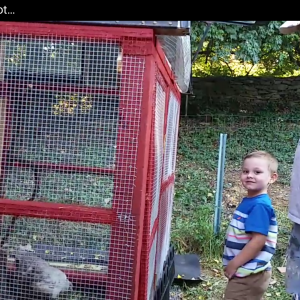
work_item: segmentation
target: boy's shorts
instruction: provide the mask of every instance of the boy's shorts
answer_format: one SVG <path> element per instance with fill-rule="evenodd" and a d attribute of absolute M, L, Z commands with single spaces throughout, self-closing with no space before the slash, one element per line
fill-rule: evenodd
<path fill-rule="evenodd" d="M 300 238 L 300 225 L 296 223 L 294 223 L 293 227 L 291 232 L 290 239 L 287 251 L 287 256 L 286 277 L 285 275 L 286 283 L 286 289 L 289 294 L 300 294 Z"/>
<path fill-rule="evenodd" d="M 225 295 L 224 300 L 261 300 L 263 296 L 269 285 L 271 278 L 271 271 L 264 271 L 259 273 L 250 275 L 246 277 L 235 277 L 229 280 L 225 291 Z"/>

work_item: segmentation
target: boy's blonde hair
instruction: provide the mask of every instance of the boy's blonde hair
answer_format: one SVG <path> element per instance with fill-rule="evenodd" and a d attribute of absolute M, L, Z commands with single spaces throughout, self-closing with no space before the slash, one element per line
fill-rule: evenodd
<path fill-rule="evenodd" d="M 246 159 L 254 157 L 255 158 L 262 158 L 267 160 L 268 162 L 269 169 L 271 173 L 277 173 L 278 169 L 278 161 L 273 155 L 268 152 L 264 151 L 254 151 L 248 154 L 243 158 L 243 163 Z"/>

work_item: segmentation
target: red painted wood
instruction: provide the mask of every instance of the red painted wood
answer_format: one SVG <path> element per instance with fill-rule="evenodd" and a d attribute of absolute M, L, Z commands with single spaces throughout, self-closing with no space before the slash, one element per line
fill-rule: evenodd
<path fill-rule="evenodd" d="M 145 173 L 144 166 L 141 171 L 137 169 L 137 160 L 140 156 L 139 152 L 146 154 L 145 145 L 141 138 L 147 139 L 147 132 L 143 132 L 144 128 L 149 125 L 147 120 L 148 116 L 144 115 L 144 90 L 143 76 L 148 76 L 148 70 L 144 67 L 145 60 L 144 56 L 139 56 L 142 50 L 138 47 L 131 48 L 132 40 L 125 40 L 123 46 L 124 47 L 122 66 L 120 95 L 119 110 L 119 118 L 115 170 L 115 181 L 113 209 L 117 214 L 116 222 L 112 224 L 109 260 L 108 277 L 111 287 L 107 292 L 107 299 L 111 300 L 124 299 L 136 299 L 138 288 L 137 280 L 139 275 L 140 255 L 138 249 L 142 239 L 141 234 L 143 207 L 145 199 L 137 199 L 137 193 L 138 189 L 143 197 L 143 188 L 142 183 L 147 179 L 143 178 L 141 182 L 138 176 Z M 149 39 L 148 44 L 143 44 L 143 47 L 154 47 Z M 135 49 L 136 55 L 131 51 Z M 129 289 L 128 286 L 135 286 Z M 139 207 L 137 202 L 140 202 Z"/>
<path fill-rule="evenodd" d="M 59 203 L 37 202 L 31 201 L 9 200 L 11 199 L 0 198 L 0 214 L 11 215 L 19 217 L 23 217 L 40 218 L 61 220 L 79 222 L 84 222 L 102 224 L 111 224 L 115 221 L 116 217 L 115 212 L 110 209 L 102 208 L 89 207 L 77 205 L 63 204 Z"/>
<path fill-rule="evenodd" d="M 161 190 L 161 196 L 165 190 L 172 184 L 174 184 L 175 180 L 175 174 L 171 174 L 173 175 L 169 176 L 167 180 L 162 183 Z M 149 244 L 151 249 L 155 236 L 155 235 L 157 232 L 158 227 L 159 223 L 159 219 L 158 216 L 155 220 L 151 233 L 150 238 Z"/>
<path fill-rule="evenodd" d="M 163 181 L 162 184 L 161 189 L 161 193 L 162 193 L 171 185 L 169 184 L 174 184 L 175 180 L 175 174 L 171 174 L 167 179 L 168 180 Z"/>
<path fill-rule="evenodd" d="M 153 40 L 154 39 L 136 40 L 130 40 L 126 39 L 126 40 L 123 44 L 123 54 L 134 55 L 140 55 L 144 56 L 153 54 L 154 49 Z"/>
<path fill-rule="evenodd" d="M 107 293 L 110 300 L 128 297 L 121 291 L 126 289 L 128 282 L 128 273 L 127 258 L 134 257 L 134 263 L 133 275 L 129 279 L 132 283 L 132 299 L 137 300 L 140 275 L 145 276 L 140 272 L 141 258 L 142 238 L 146 192 L 146 184 L 148 163 L 151 120 L 152 112 L 150 108 L 153 100 L 150 92 L 154 90 L 153 67 L 153 57 L 149 56 L 146 59 L 146 69 L 144 73 L 143 92 L 142 116 L 138 116 L 140 109 L 134 106 L 132 99 L 136 97 L 140 82 L 139 74 L 133 76 L 136 70 L 140 70 L 140 64 L 138 60 L 131 60 L 129 58 L 153 54 L 152 44 L 153 29 L 121 28 L 114 28 L 110 27 L 77 25 L 6 22 L 0 22 L 0 33 L 26 34 L 42 36 L 56 36 L 100 39 L 122 39 L 124 47 L 122 78 L 122 85 L 120 91 L 120 117 L 117 150 L 117 161 L 115 171 L 106 169 L 58 165 L 43 163 L 40 167 L 74 171 L 89 172 L 94 171 L 111 174 L 115 172 L 115 185 L 113 205 L 112 210 L 81 207 L 77 211 L 75 205 L 68 205 L 75 210 L 67 209 L 65 205 L 49 203 L 40 203 L 0 199 L 0 212 L 9 210 L 17 215 L 45 218 L 51 218 L 73 221 L 81 221 L 97 223 L 112 224 L 109 264 L 109 271 L 106 278 L 99 274 L 99 283 L 102 279 L 108 281 L 110 286 Z M 162 49 L 157 46 L 156 58 L 158 67 L 162 72 L 166 82 L 170 85 L 173 75 L 167 63 L 163 61 L 165 57 Z M 120 90 L 110 90 L 106 91 L 89 88 L 89 92 L 118 94 Z M 89 278 L 86 272 L 76 271 L 78 281 Z M 133 144 L 138 143 L 137 160 L 133 148 L 128 141 Z M 158 225 L 157 219 L 151 237 L 151 245 Z M 64 87 L 66 91 L 74 91 L 74 87 Z M 39 89 L 49 89 L 49 87 L 38 86 Z M 128 222 L 123 218 L 130 215 L 130 219 Z M 138 142 L 132 138 L 139 136 Z M 19 205 L 20 211 L 12 202 Z M 34 205 L 38 204 L 42 204 L 41 208 Z M 130 186 L 135 188 L 130 192 Z M 82 208 L 90 210 L 83 212 Z M 135 125 L 141 122 L 140 126 Z"/>
<path fill-rule="evenodd" d="M 114 169 L 105 168 L 93 167 L 76 166 L 72 165 L 54 164 L 50 163 L 38 162 L 33 162 L 28 161 L 24 162 L 11 162 L 12 165 L 18 167 L 30 167 L 34 166 L 41 170 L 51 170 L 64 173 L 76 172 L 77 173 L 89 173 L 98 174 L 113 175 L 115 171 Z"/>
<path fill-rule="evenodd" d="M 152 38 L 153 34 L 153 30 L 151 29 L 144 28 L 116 27 L 96 26 L 90 25 L 85 25 L 55 24 L 44 23 L 30 22 L 12 22 L 0 21 L 0 34 L 27 34 L 33 36 L 47 36 L 51 35 L 56 36 L 83 38 L 104 39 L 119 39 L 124 37 L 143 38 Z"/>
<path fill-rule="evenodd" d="M 104 87 L 102 88 L 84 87 L 80 87 L 72 85 L 62 85 L 57 83 L 57 85 L 50 85 L 52 84 L 45 85 L 37 83 L 33 83 L 30 79 L 29 81 L 24 80 L 21 81 L 13 79 L 14 80 L 8 79 L 10 80 L 6 80 L 7 85 L 14 89 L 19 88 L 20 90 L 29 91 L 32 89 L 35 90 L 42 90 L 51 91 L 66 92 L 79 93 L 96 95 L 97 94 L 110 95 L 114 95 L 118 96 L 119 94 L 119 89 L 117 88 L 108 88 Z M 51 78 L 51 74 L 49 77 Z"/>
<path fill-rule="evenodd" d="M 140 272 L 139 293 L 139 299 L 144 299 L 147 295 L 147 289 L 149 266 L 149 255 L 151 249 L 149 243 L 149 238 L 151 217 L 151 213 L 153 198 L 153 180 L 155 168 L 154 155 L 155 157 L 154 138 L 154 128 L 155 114 L 155 110 L 154 103 L 155 105 L 156 88 L 156 84 L 154 81 L 154 86 L 152 98 L 153 104 L 151 110 L 152 117 L 151 128 L 150 146 L 149 152 L 148 169 L 146 189 L 144 218 L 143 233 L 142 243 L 141 258 L 140 268 L 144 271 Z M 152 101 L 148 101 L 149 105 Z"/>
<path fill-rule="evenodd" d="M 152 245 L 154 241 L 154 239 L 156 235 L 159 223 L 158 221 L 158 217 L 157 217 L 154 222 L 152 230 L 150 236 L 149 240 L 150 250 L 152 246 Z"/>
<path fill-rule="evenodd" d="M 152 124 L 153 112 L 153 100 L 155 96 L 155 66 L 154 55 L 146 56 L 146 61 L 143 88 L 143 98 L 140 130 L 138 143 L 139 145 L 139 149 L 137 161 L 137 175 L 135 183 L 135 188 L 133 198 L 133 204 L 132 209 L 133 215 L 135 215 L 138 221 L 137 226 L 135 252 L 136 262 L 134 266 L 134 275 L 135 275 L 132 292 L 132 299 L 138 299 L 141 261 L 141 257 L 143 241 L 143 228 L 145 212 L 147 179 L 149 162 L 150 145 Z M 145 276 L 144 272 L 141 276 Z"/>
<path fill-rule="evenodd" d="M 149 264 L 153 263 L 149 261 L 150 257 L 150 252 L 156 235 L 156 231 L 158 227 L 158 217 L 154 220 L 153 229 L 150 228 L 151 222 L 152 207 L 154 195 L 153 196 L 154 175 L 156 171 L 155 160 L 156 155 L 157 155 L 154 142 L 155 138 L 154 134 L 155 124 L 155 116 L 156 94 L 156 83 L 158 82 L 162 87 L 165 92 L 167 88 L 166 80 L 161 76 L 157 63 L 157 59 L 160 59 L 157 54 L 157 50 L 155 48 L 155 62 L 156 66 L 155 71 L 155 88 L 152 99 L 154 104 L 152 107 L 152 113 L 153 115 L 151 133 L 150 152 L 148 173 L 147 188 L 146 204 L 144 225 L 143 238 L 143 247 L 142 251 L 141 268 L 145 271 L 141 273 L 140 288 L 140 293 L 139 297 L 143 299 L 147 296 L 149 272 Z M 157 172 L 162 172 L 162 170 L 157 170 Z M 167 72 L 163 73 L 167 76 Z"/>

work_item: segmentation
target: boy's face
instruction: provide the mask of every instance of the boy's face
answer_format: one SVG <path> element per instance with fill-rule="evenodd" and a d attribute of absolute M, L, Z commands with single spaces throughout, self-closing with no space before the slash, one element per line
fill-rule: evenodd
<path fill-rule="evenodd" d="M 277 173 L 271 174 L 269 169 L 269 165 L 267 160 L 263 158 L 252 157 L 246 159 L 243 164 L 241 179 L 243 185 L 247 190 L 249 196 L 253 196 L 264 193 L 267 193 L 268 185 L 276 181 L 277 177 Z"/>

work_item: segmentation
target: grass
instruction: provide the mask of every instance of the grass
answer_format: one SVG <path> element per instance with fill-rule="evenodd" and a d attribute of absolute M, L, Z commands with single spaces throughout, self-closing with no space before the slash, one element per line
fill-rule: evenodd
<path fill-rule="evenodd" d="M 270 192 L 277 215 L 279 226 L 279 233 L 277 250 L 273 262 L 274 271 L 272 277 L 272 282 L 266 294 L 264 299 L 292 299 L 285 291 L 284 276 L 276 268 L 285 265 L 285 253 L 291 228 L 291 224 L 287 217 L 287 211 L 290 175 L 294 154 L 299 137 L 300 122 L 295 116 L 283 115 L 285 116 L 271 115 L 262 117 L 222 116 L 211 116 L 186 119 L 182 118 L 179 133 L 175 197 L 172 224 L 172 241 L 175 246 L 177 253 L 195 253 L 200 255 L 203 280 L 198 286 L 184 289 L 183 299 L 209 299 L 218 300 L 222 298 L 227 279 L 223 275 L 221 261 L 225 233 L 233 211 L 243 197 L 244 193 L 239 181 L 239 173 L 242 157 L 247 153 L 256 149 L 265 150 L 274 154 L 279 162 L 279 180 L 271 188 Z M 220 234 L 214 235 L 213 228 L 214 206 L 217 174 L 219 138 L 220 133 L 227 133 L 226 160 L 226 167 L 224 179 L 222 218 Z"/>

